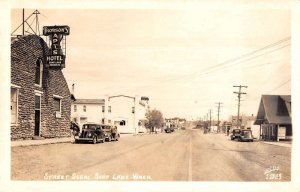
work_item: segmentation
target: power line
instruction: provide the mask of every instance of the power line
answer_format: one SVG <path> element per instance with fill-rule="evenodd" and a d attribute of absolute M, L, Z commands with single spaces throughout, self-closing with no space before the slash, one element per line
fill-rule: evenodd
<path fill-rule="evenodd" d="M 242 58 L 247 56 L 252 55 L 259 52 L 269 48 L 274 47 L 291 39 L 288 36 L 287 38 L 281 39 L 281 40 L 271 44 L 259 49 L 243 55 L 226 61 L 216 65 L 209 67 L 205 69 L 201 72 L 196 72 L 172 79 L 166 80 L 163 83 L 175 81 L 176 81 L 189 78 L 193 78 L 194 75 L 198 75 L 195 77 L 202 77 L 214 72 L 227 68 L 233 65 L 236 65 L 241 63 L 250 61 L 257 58 L 271 53 L 284 48 L 288 46 L 290 46 L 290 44 L 285 45 L 275 49 L 269 51 L 259 55 L 243 60 L 241 60 Z M 140 86 L 140 88 L 144 88 L 153 86 L 155 84 L 151 84 L 151 85 Z M 222 67 L 220 66 L 224 66 L 223 68 L 219 68 L 217 67 Z M 232 62 L 236 62 L 237 63 L 232 63 Z"/>
<path fill-rule="evenodd" d="M 276 49 L 272 50 L 268 52 L 254 57 L 246 59 L 247 60 L 238 61 L 240 62 L 235 63 L 225 66 L 222 68 L 216 69 L 212 71 L 204 72 L 202 72 L 202 75 L 200 72 L 200 76 L 196 76 L 199 77 L 205 76 L 207 75 L 214 72 L 228 68 L 234 65 L 236 65 L 242 63 L 247 62 L 262 56 L 276 51 L 284 48 L 288 46 L 290 46 L 290 44 L 286 44 L 288 45 L 285 45 Z M 172 79 L 175 80 L 179 80 L 179 78 L 177 79 Z M 182 78 L 180 79 L 182 79 L 186 78 L 184 77 Z M 190 75 L 189 77 L 191 77 Z"/>
<path fill-rule="evenodd" d="M 286 38 L 280 40 L 276 42 L 271 44 L 264 47 L 251 52 L 234 58 L 223 62 L 207 68 L 203 70 L 206 71 L 228 64 L 229 63 L 230 63 L 238 61 L 244 58 L 257 53 L 266 49 L 277 46 L 278 45 L 290 40 L 290 37 L 286 37 Z M 260 56 L 262 56 L 266 54 L 270 53 L 288 46 L 291 44 L 287 44 L 289 45 L 286 45 L 277 49 L 273 50 L 270 52 L 262 54 L 258 56 L 252 57 L 254 58 L 247 59 L 246 61 L 254 59 Z M 171 81 L 187 77 L 190 77 L 191 75 L 195 75 L 199 73 L 200 72 L 195 72 L 183 76 L 179 78 L 169 80 Z M 238 63 L 242 62 L 242 61 L 238 62 Z M 245 60 L 243 61 L 244 63 L 245 61 Z"/>

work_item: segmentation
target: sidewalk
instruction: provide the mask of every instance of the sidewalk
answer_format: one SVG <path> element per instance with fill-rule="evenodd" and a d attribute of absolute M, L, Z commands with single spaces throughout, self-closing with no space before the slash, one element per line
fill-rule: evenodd
<path fill-rule="evenodd" d="M 73 137 L 61 138 L 44 139 L 42 140 L 25 140 L 11 141 L 11 147 L 25 146 L 36 145 L 41 145 L 57 143 L 67 143 L 73 141 L 74 141 L 74 137 L 72 136 Z"/>
<path fill-rule="evenodd" d="M 280 142 L 275 141 L 273 142 L 269 141 L 271 142 L 264 141 L 260 141 L 263 143 L 267 144 L 280 146 L 284 147 L 288 147 L 291 148 L 292 146 L 292 142 L 278 141 Z"/>
<path fill-rule="evenodd" d="M 44 139 L 40 140 L 25 140 L 11 141 L 11 147 L 27 146 L 38 145 L 52 144 L 57 143 L 67 143 L 72 142 L 74 141 L 74 137 L 72 135 L 71 137 L 61 138 Z M 120 134 L 120 137 L 121 139 L 125 137 L 132 136 L 135 134 Z"/>

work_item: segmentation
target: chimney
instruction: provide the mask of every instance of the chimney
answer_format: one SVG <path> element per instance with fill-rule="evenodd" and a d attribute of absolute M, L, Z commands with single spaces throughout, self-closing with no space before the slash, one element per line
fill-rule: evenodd
<path fill-rule="evenodd" d="M 75 84 L 73 82 L 72 87 L 72 93 L 74 96 L 74 90 Z"/>

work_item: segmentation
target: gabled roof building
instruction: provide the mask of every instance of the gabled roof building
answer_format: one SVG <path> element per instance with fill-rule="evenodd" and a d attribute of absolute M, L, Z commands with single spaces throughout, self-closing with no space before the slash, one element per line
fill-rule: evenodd
<path fill-rule="evenodd" d="M 291 100 L 291 95 L 262 95 L 257 115 L 255 122 L 256 125 L 260 125 L 261 133 L 261 139 L 268 140 L 292 140 L 292 133 Z"/>

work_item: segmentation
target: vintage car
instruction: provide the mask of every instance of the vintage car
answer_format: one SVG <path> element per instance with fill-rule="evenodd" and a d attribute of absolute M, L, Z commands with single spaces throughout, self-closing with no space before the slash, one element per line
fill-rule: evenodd
<path fill-rule="evenodd" d="M 167 133 L 171 133 L 172 132 L 170 127 L 167 127 L 163 130 Z"/>
<path fill-rule="evenodd" d="M 247 129 L 243 130 L 241 130 L 240 136 L 238 140 L 239 141 L 246 141 L 253 142 L 253 138 L 252 131 Z"/>
<path fill-rule="evenodd" d="M 239 141 L 248 141 L 253 142 L 253 138 L 252 131 L 248 129 L 235 129 L 232 131 L 231 140 L 237 139 Z"/>
<path fill-rule="evenodd" d="M 104 132 L 105 138 L 105 140 L 111 142 L 109 141 L 115 140 L 113 141 L 118 141 L 120 137 L 120 134 L 119 134 L 117 126 L 113 125 L 101 125 Z"/>
<path fill-rule="evenodd" d="M 104 131 L 103 132 L 103 127 L 101 124 L 91 123 L 87 123 L 82 126 L 82 130 L 79 134 L 78 136 L 74 136 L 75 139 L 75 143 L 84 142 L 91 142 L 95 144 L 99 142 L 100 141 L 104 143 L 106 138 L 106 135 Z"/>
<path fill-rule="evenodd" d="M 231 140 L 238 139 L 240 135 L 241 131 L 241 129 L 234 129 L 233 128 L 232 133 L 230 136 Z"/>
<path fill-rule="evenodd" d="M 104 124 L 91 123 L 87 123 L 82 126 L 82 130 L 80 133 L 76 134 L 74 134 L 75 142 L 77 143 L 86 141 L 90 141 L 95 144 L 99 142 L 100 140 L 103 144 L 106 141 L 110 141 L 115 140 L 113 141 L 118 141 L 120 137 L 120 134 L 119 134 L 116 126 Z"/>

